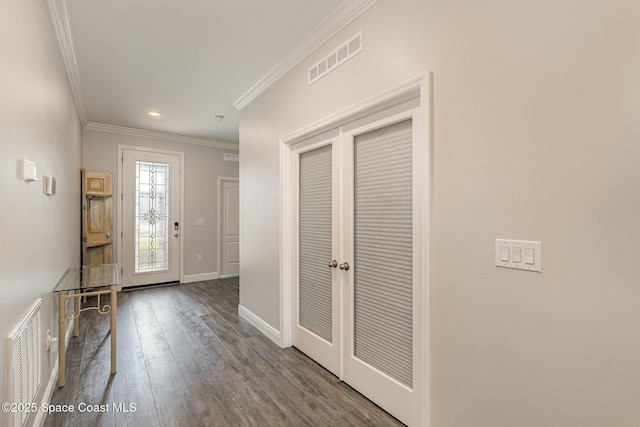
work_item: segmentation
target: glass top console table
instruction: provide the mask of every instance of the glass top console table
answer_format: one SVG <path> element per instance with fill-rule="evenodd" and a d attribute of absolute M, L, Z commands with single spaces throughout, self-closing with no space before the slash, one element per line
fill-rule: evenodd
<path fill-rule="evenodd" d="M 57 294 L 59 303 L 58 360 L 58 387 L 63 387 L 65 383 L 65 359 L 66 355 L 65 338 L 66 321 L 71 319 L 74 323 L 74 336 L 79 335 L 79 317 L 82 311 L 95 310 L 104 315 L 110 314 L 111 356 L 111 373 L 116 373 L 116 345 L 117 293 L 120 289 L 119 276 L 119 270 L 117 264 L 105 264 L 98 266 L 83 266 L 79 268 L 70 268 L 55 287 L 53 292 Z M 80 299 L 97 295 L 97 305 L 83 308 L 81 310 Z M 101 304 L 102 295 L 110 295 L 109 304 Z M 71 298 L 74 302 L 73 309 L 67 310 L 67 302 Z"/>

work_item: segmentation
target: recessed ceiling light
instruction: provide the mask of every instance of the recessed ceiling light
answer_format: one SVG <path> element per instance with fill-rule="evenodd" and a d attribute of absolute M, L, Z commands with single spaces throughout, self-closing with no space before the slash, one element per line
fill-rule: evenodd
<path fill-rule="evenodd" d="M 162 113 L 155 111 L 149 111 L 148 114 L 153 117 L 158 117 L 162 116 Z"/>
<path fill-rule="evenodd" d="M 214 120 L 219 121 L 217 122 L 222 122 L 224 120 L 225 116 L 223 115 L 216 115 L 215 117 L 214 115 Z"/>

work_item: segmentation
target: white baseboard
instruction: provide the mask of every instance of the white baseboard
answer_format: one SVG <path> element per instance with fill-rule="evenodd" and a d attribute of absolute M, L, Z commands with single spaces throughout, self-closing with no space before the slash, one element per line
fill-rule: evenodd
<path fill-rule="evenodd" d="M 282 347 L 281 339 L 281 335 L 279 331 L 247 309 L 240 304 L 238 307 L 238 315 L 245 320 L 255 327 L 268 338 L 278 345 L 278 346 Z"/>
<path fill-rule="evenodd" d="M 220 277 L 218 272 L 212 272 L 210 273 L 206 273 L 189 275 L 185 275 L 182 280 L 181 283 L 189 283 L 201 281 L 211 280 L 215 280 L 219 278 Z"/>
<path fill-rule="evenodd" d="M 56 352 L 55 362 L 48 381 L 41 403 L 38 407 L 40 408 L 42 403 L 50 404 L 52 396 L 57 384 L 59 365 L 59 358 L 57 352 Z M 36 412 L 36 417 L 32 425 L 35 427 L 43 427 L 47 413 L 40 410 Z M 67 348 L 73 332 L 73 320 L 67 326 L 65 332 L 65 349 Z M 57 351 L 57 346 L 55 346 L 56 350 Z"/>

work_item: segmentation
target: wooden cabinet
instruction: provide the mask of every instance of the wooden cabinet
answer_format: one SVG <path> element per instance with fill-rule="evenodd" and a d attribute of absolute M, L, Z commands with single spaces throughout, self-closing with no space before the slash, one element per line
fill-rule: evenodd
<path fill-rule="evenodd" d="M 92 266 L 113 263 L 112 231 L 113 227 L 112 202 L 112 174 L 108 172 L 95 172 L 82 169 L 82 265 Z"/>

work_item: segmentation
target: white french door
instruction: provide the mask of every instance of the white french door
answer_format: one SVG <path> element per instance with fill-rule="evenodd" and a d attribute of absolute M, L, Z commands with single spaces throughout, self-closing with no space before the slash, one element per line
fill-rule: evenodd
<path fill-rule="evenodd" d="M 425 225 L 422 219 L 425 199 L 424 171 L 428 166 L 422 163 L 425 148 L 420 137 L 420 120 L 417 109 L 341 130 L 338 136 L 328 141 L 314 143 L 300 142 L 292 147 L 293 240 L 297 249 L 292 266 L 292 344 L 406 424 L 416 424 L 420 418 L 420 394 L 422 352 L 420 334 L 427 334 L 421 322 L 424 281 L 426 265 L 422 264 Z"/>
<path fill-rule="evenodd" d="M 295 197 L 295 237 L 298 248 L 298 256 L 294 268 L 295 285 L 293 289 L 293 317 L 292 338 L 294 345 L 336 375 L 340 376 L 341 358 L 341 322 L 339 317 L 340 289 L 338 285 L 339 277 L 336 270 L 339 256 L 339 237 L 337 220 L 339 213 L 339 168 L 334 166 L 338 161 L 339 152 L 332 141 L 323 141 L 315 144 L 300 144 L 295 148 L 294 163 L 294 176 L 298 177 L 293 183 Z"/>
<path fill-rule="evenodd" d="M 418 417 L 420 409 L 419 395 L 414 386 L 420 371 L 416 365 L 420 330 L 415 313 L 421 285 L 420 266 L 415 263 L 421 240 L 414 226 L 414 218 L 419 212 L 419 200 L 414 183 L 414 139 L 414 125 L 412 116 L 398 121 L 398 117 L 350 131 L 344 135 L 345 193 L 343 214 L 347 225 L 343 233 L 343 253 L 352 265 L 344 274 L 345 285 L 343 289 L 344 326 L 347 336 L 343 353 L 343 380 L 407 424 L 414 424 Z"/>
<path fill-rule="evenodd" d="M 171 282 L 180 280 L 180 238 L 182 225 L 180 218 L 181 164 L 181 155 L 133 149 L 122 149 L 122 154 L 121 249 L 122 286 L 131 286 Z"/>

